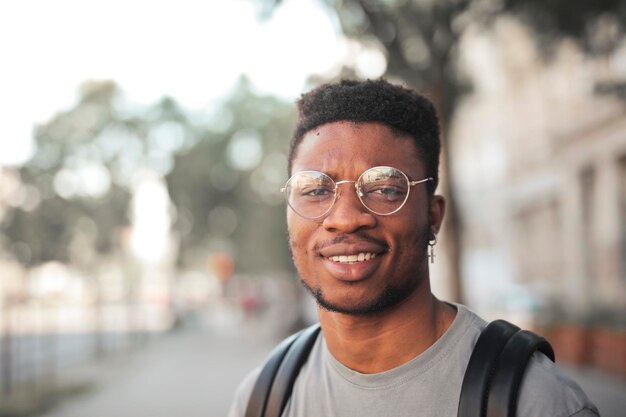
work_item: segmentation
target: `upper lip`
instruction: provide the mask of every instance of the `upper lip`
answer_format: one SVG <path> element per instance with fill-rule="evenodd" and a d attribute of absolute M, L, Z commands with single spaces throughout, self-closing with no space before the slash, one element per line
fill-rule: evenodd
<path fill-rule="evenodd" d="M 326 258 L 343 255 L 348 256 L 353 255 L 357 255 L 360 253 L 370 253 L 379 254 L 384 252 L 388 249 L 380 245 L 368 242 L 355 242 L 353 243 L 339 243 L 326 246 L 319 250 L 320 255 Z"/>

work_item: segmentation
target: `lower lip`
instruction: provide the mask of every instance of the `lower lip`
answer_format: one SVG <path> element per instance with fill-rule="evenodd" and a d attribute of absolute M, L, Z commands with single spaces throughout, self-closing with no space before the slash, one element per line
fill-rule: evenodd
<path fill-rule="evenodd" d="M 352 282 L 367 279 L 378 267 L 381 260 L 381 256 L 378 256 L 367 261 L 351 263 L 343 263 L 335 262 L 327 258 L 323 258 L 323 264 L 327 271 L 335 278 L 339 280 Z"/>

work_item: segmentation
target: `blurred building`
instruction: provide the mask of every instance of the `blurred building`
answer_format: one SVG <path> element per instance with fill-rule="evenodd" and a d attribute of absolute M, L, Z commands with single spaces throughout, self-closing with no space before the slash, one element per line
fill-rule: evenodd
<path fill-rule="evenodd" d="M 585 320 L 601 311 L 611 311 L 614 317 L 626 316 L 626 102 L 615 94 L 597 92 L 597 84 L 626 79 L 626 46 L 610 57 L 591 59 L 570 43 L 562 43 L 551 59 L 544 60 L 528 33 L 514 22 L 501 21 L 490 36 L 476 32 L 465 37 L 463 64 L 474 83 L 474 91 L 461 105 L 452 133 L 456 192 L 463 215 L 464 255 L 462 262 L 467 302 L 487 316 L 506 313 L 532 318 L 533 313 L 550 309 L 573 320 Z"/>

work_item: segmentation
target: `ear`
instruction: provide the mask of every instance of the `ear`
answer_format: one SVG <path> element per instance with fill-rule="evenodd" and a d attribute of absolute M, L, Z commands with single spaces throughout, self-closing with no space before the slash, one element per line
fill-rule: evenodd
<path fill-rule="evenodd" d="M 435 235 L 439 233 L 445 214 L 446 202 L 444 197 L 440 195 L 433 195 L 430 200 L 429 215 L 430 229 L 430 233 Z"/>

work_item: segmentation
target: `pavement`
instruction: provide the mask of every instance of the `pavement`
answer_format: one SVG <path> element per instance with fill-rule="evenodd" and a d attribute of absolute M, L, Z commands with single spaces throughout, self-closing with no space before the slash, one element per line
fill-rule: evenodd
<path fill-rule="evenodd" d="M 69 370 L 65 378 L 90 379 L 90 388 L 81 394 L 66 399 L 39 417 L 169 417 L 173 416 L 198 417 L 220 417 L 226 415 L 236 388 L 246 373 L 261 363 L 277 342 L 278 336 L 267 331 L 266 324 L 225 317 L 216 321 L 214 317 L 198 324 L 161 336 L 129 355 L 108 359 L 92 366 L 79 368 L 73 375 Z M 590 369 L 566 368 L 567 372 L 579 383 L 598 407 L 603 417 L 624 417 L 626 408 L 626 379 L 609 375 Z"/>
<path fill-rule="evenodd" d="M 592 368 L 579 368 L 565 367 L 565 371 L 578 383 L 592 401 L 597 406 L 602 417 L 622 417 L 626 416 L 626 378 L 604 373 Z"/>
<path fill-rule="evenodd" d="M 253 321 L 244 322 L 230 317 L 193 324 L 182 329 L 154 338 L 134 352 L 109 358 L 92 365 L 78 367 L 72 370 L 64 370 L 63 379 L 68 384 L 87 383 L 89 387 L 79 394 L 59 401 L 54 408 L 40 415 L 42 417 L 109 417 L 113 416 L 136 417 L 222 417 L 226 415 L 237 386 L 248 372 L 262 363 L 277 341 L 277 337 L 269 333 Z"/>

